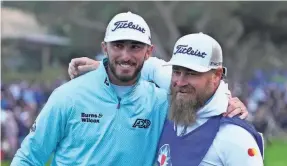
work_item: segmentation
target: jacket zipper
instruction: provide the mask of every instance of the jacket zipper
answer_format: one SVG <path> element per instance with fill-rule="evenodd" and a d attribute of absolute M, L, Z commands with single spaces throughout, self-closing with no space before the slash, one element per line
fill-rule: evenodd
<path fill-rule="evenodd" d="M 121 98 L 118 97 L 118 100 L 117 109 L 120 109 L 120 104 Z"/>

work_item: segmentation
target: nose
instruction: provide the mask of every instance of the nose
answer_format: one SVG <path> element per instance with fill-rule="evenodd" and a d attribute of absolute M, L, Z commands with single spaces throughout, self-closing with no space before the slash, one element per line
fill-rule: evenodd
<path fill-rule="evenodd" d="M 122 54 L 121 58 L 123 61 L 127 61 L 130 60 L 130 56 L 131 58 L 129 51 L 127 47 L 125 47 L 122 51 L 122 52 L 121 56 Z"/>
<path fill-rule="evenodd" d="M 174 86 L 177 86 L 182 87 L 187 85 L 188 83 L 186 80 L 186 79 L 183 72 L 180 72 L 182 73 L 174 77 L 176 78 L 173 79 L 174 83 Z"/>

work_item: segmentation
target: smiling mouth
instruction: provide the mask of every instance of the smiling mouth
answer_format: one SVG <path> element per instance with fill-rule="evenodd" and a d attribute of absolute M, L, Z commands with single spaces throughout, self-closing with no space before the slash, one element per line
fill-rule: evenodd
<path fill-rule="evenodd" d="M 124 68 L 129 68 L 133 67 L 133 65 L 127 64 L 120 64 L 118 65 Z"/>
<path fill-rule="evenodd" d="M 136 66 L 136 64 L 131 62 L 121 62 L 116 64 L 120 65 L 119 66 L 125 69 L 128 69 Z"/>
<path fill-rule="evenodd" d="M 187 95 L 189 93 L 183 92 L 179 92 L 176 94 L 181 95 Z"/>
<path fill-rule="evenodd" d="M 181 90 L 176 93 L 191 93 L 188 91 L 183 91 Z"/>
<path fill-rule="evenodd" d="M 177 94 L 180 95 L 189 95 L 187 96 L 192 95 L 193 95 L 193 92 L 187 91 L 178 91 Z"/>

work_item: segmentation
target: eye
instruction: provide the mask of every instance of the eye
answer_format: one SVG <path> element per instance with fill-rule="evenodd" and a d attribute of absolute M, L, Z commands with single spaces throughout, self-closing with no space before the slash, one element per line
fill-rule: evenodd
<path fill-rule="evenodd" d="M 186 75 L 192 76 L 193 75 L 197 75 L 197 73 L 190 72 L 186 72 Z"/>
<path fill-rule="evenodd" d="M 124 47 L 123 44 L 119 43 L 114 43 L 113 47 L 114 46 L 116 48 L 123 48 Z"/>
<path fill-rule="evenodd" d="M 178 70 L 173 70 L 173 74 L 176 75 L 180 75 L 182 73 Z"/>
<path fill-rule="evenodd" d="M 133 44 L 135 45 L 131 45 L 132 50 L 133 49 L 138 49 L 142 47 L 139 45 Z"/>

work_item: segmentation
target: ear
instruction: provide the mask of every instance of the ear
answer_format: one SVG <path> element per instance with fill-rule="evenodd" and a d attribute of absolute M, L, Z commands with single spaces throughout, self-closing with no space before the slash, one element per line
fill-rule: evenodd
<path fill-rule="evenodd" d="M 216 80 L 216 82 L 221 80 L 223 72 L 223 68 L 217 68 L 219 69 L 215 69 L 214 75 L 212 76 L 214 76 L 214 80 Z"/>
<path fill-rule="evenodd" d="M 154 45 L 149 46 L 148 44 L 147 48 L 148 46 L 147 51 L 145 56 L 145 60 L 147 60 L 152 54 L 154 47 Z"/>
<path fill-rule="evenodd" d="M 105 55 L 107 55 L 107 43 L 103 41 L 101 44 L 102 50 Z"/>

